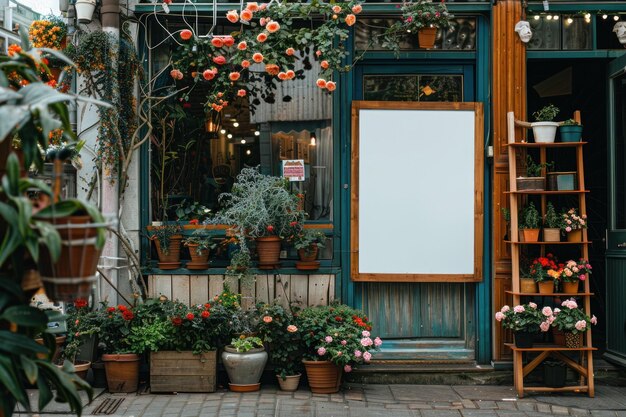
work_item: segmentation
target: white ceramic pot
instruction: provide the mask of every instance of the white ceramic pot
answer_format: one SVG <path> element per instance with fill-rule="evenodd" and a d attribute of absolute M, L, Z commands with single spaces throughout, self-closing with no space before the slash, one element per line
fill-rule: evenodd
<path fill-rule="evenodd" d="M 92 20 L 93 13 L 95 9 L 96 5 L 96 0 L 76 0 L 75 6 L 78 23 L 84 23 L 82 24 L 90 23 Z"/>
<path fill-rule="evenodd" d="M 59 0 L 59 10 L 62 12 L 67 12 L 69 7 L 69 0 Z"/>
<path fill-rule="evenodd" d="M 292 392 L 297 390 L 300 380 L 301 374 L 296 374 L 298 375 L 286 376 L 284 380 L 280 375 L 276 375 L 279 383 L 280 389 L 283 391 Z"/>
<path fill-rule="evenodd" d="M 532 122 L 531 126 L 533 130 L 534 141 L 537 143 L 553 143 L 555 140 L 556 133 L 558 126 L 559 126 L 557 122 Z"/>
<path fill-rule="evenodd" d="M 267 352 L 262 348 L 256 348 L 246 352 L 239 352 L 233 347 L 229 345 L 224 348 L 222 355 L 222 361 L 227 372 L 231 384 L 242 385 L 258 384 L 268 358 Z"/>

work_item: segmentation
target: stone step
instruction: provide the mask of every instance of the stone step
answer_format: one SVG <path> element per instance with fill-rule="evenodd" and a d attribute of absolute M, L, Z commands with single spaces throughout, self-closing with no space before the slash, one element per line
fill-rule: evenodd
<path fill-rule="evenodd" d="M 474 350 L 465 348 L 465 340 L 455 339 L 392 339 L 385 340 L 380 352 L 376 352 L 374 356 L 375 360 L 398 361 L 417 361 L 440 362 L 460 361 L 465 362 L 474 361 Z"/>

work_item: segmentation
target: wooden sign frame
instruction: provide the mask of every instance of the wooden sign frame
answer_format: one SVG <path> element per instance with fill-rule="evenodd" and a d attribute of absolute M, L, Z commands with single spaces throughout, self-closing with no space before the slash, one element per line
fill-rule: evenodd
<path fill-rule="evenodd" d="M 351 232 L 350 240 L 351 280 L 356 281 L 385 282 L 477 282 L 482 281 L 483 240 L 484 204 L 484 123 L 483 104 L 476 102 L 403 102 L 373 101 L 353 101 L 351 126 L 352 130 L 351 169 L 351 218 L 350 222 Z M 360 251 L 359 228 L 360 150 L 360 115 L 362 110 L 381 110 L 400 111 L 409 110 L 440 111 L 470 111 L 474 113 L 474 142 L 473 146 L 474 188 L 474 211 L 473 215 L 474 225 L 473 236 L 473 272 L 453 273 L 438 273 L 428 272 L 424 273 L 372 272 L 361 272 L 359 260 Z M 393 216 L 393 202 L 389 204 L 389 212 L 380 214 L 381 223 L 375 227 L 385 228 L 384 219 Z M 419 251 L 419 245 L 429 245 L 428 239 L 419 242 L 419 231 L 404 231 L 416 237 L 415 249 Z M 445 154 L 432 156 L 442 164 L 446 163 Z M 394 134 L 390 134 L 386 137 L 379 139 L 383 141 L 389 141 L 389 146 L 393 146 L 392 142 Z M 454 262 L 454 250 L 448 254 L 450 262 Z M 451 247 L 455 237 L 450 237 Z M 393 161 L 389 161 L 389 165 L 393 166 Z M 468 253 L 468 265 L 471 260 Z M 454 148 L 447 151 L 453 152 Z M 419 127 L 415 130 L 419 132 Z"/>

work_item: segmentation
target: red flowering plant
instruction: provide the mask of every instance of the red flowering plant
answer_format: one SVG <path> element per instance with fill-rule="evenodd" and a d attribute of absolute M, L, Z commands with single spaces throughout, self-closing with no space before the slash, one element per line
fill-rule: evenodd
<path fill-rule="evenodd" d="M 334 304 L 327 306 L 309 307 L 302 310 L 297 319 L 297 323 L 302 335 L 302 344 L 304 351 L 304 360 L 328 360 L 343 368 L 344 372 L 351 372 L 356 364 L 369 363 L 372 358 L 372 351 L 378 350 L 383 342 L 379 337 L 375 337 L 371 335 L 372 326 L 368 319 L 362 312 L 345 305 Z"/>
<path fill-rule="evenodd" d="M 531 263 L 529 270 L 529 276 L 535 280 L 535 282 L 540 282 L 554 280 L 558 280 L 564 264 L 559 264 L 557 258 L 553 254 L 549 253 L 547 255 L 534 259 Z"/>
<path fill-rule="evenodd" d="M 94 322 L 98 328 L 97 334 L 99 341 L 99 346 L 105 354 L 114 353 L 137 353 L 135 348 L 133 347 L 129 338 L 132 326 L 135 324 L 135 317 L 134 308 L 123 305 L 113 306 L 108 306 L 106 302 L 102 302 L 100 308 L 96 313 L 94 317 Z"/>
<path fill-rule="evenodd" d="M 99 322 L 97 318 L 97 313 L 91 309 L 87 300 L 83 298 L 78 298 L 72 303 L 67 305 L 65 313 L 66 313 L 67 333 L 65 343 L 61 352 L 61 359 L 75 363 L 76 355 L 80 353 L 83 345 L 89 337 L 99 332 Z"/>

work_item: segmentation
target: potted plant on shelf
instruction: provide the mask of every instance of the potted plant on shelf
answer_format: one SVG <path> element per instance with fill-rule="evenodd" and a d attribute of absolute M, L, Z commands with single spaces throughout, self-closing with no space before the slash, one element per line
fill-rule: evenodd
<path fill-rule="evenodd" d="M 159 259 L 158 267 L 161 269 L 176 269 L 181 266 L 180 257 L 180 245 L 183 238 L 181 233 L 182 229 L 180 225 L 176 223 L 174 224 L 170 224 L 154 226 L 149 227 L 148 232 L 150 240 L 154 241 Z"/>
<path fill-rule="evenodd" d="M 268 354 L 265 350 L 262 340 L 255 336 L 248 336 L 242 335 L 238 338 L 232 339 L 231 344 L 224 347 L 224 351 L 222 354 L 222 360 L 230 381 L 229 387 L 232 391 L 239 392 L 248 392 L 260 390 L 260 385 L 259 381 L 268 358 Z"/>
<path fill-rule="evenodd" d="M 369 363 L 372 358 L 372 351 L 378 350 L 382 344 L 382 340 L 378 337 L 374 338 L 370 334 L 372 327 L 366 316 L 361 312 L 344 305 L 332 304 L 328 306 L 307 307 L 298 314 L 297 322 L 302 336 L 302 344 L 304 352 L 304 363 L 311 392 L 325 394 L 339 392 L 343 372 L 351 372 L 357 364 Z"/>
<path fill-rule="evenodd" d="M 259 269 L 272 269 L 279 265 L 279 257 L 282 238 L 290 235 L 295 224 L 301 223 L 304 219 L 304 212 L 298 209 L 298 197 L 287 189 L 288 183 L 285 179 L 262 174 L 256 168 L 244 168 L 237 177 L 230 193 L 222 193 L 219 198 L 224 207 L 213 220 L 233 226 L 239 242 L 241 254 L 247 253 L 246 238 L 256 240 L 256 249 L 259 260 L 258 265 Z"/>
<path fill-rule="evenodd" d="M 439 28 L 445 29 L 450 27 L 450 20 L 453 16 L 448 11 L 444 1 L 438 2 L 433 2 L 429 0 L 417 0 L 403 3 L 402 9 L 402 22 L 391 28 L 393 33 L 403 32 L 418 33 L 418 38 L 419 48 L 428 49 L 434 48 L 437 32 Z"/>
<path fill-rule="evenodd" d="M 552 165 L 551 163 L 536 164 L 531 156 L 527 154 L 526 159 L 526 177 L 520 176 L 516 178 L 516 186 L 518 191 L 522 191 L 539 190 L 537 191 L 545 190 L 545 176 L 542 175 L 542 170 Z"/>
<path fill-rule="evenodd" d="M 536 242 L 539 240 L 540 224 L 540 217 L 539 213 L 535 207 L 533 202 L 531 202 L 521 210 L 519 218 L 520 240 L 522 242 Z"/>
<path fill-rule="evenodd" d="M 562 269 L 560 280 L 562 288 L 562 292 L 568 294 L 574 294 L 578 293 L 579 283 L 581 281 L 585 281 L 590 274 L 592 267 L 586 259 L 580 258 L 578 261 L 570 260 L 566 262 Z"/>
<path fill-rule="evenodd" d="M 579 348 L 583 346 L 582 334 L 589 329 L 589 324 L 597 324 L 597 319 L 594 314 L 591 318 L 578 308 L 577 302 L 573 299 L 563 301 L 560 308 L 555 308 L 553 312 L 554 318 L 551 325 L 565 334 L 565 346 L 568 348 Z"/>
<path fill-rule="evenodd" d="M 560 124 L 559 130 L 561 135 L 561 142 L 579 142 L 581 141 L 583 126 L 574 119 L 568 119 Z"/>
<path fill-rule="evenodd" d="M 540 294 L 552 294 L 554 291 L 555 282 L 560 278 L 562 265 L 558 264 L 556 257 L 553 254 L 549 253 L 544 256 L 541 256 L 533 260 L 529 269 L 529 274 L 538 284 Z"/>
<path fill-rule="evenodd" d="M 537 304 L 530 302 L 530 303 L 516 306 L 512 308 L 507 305 L 503 306 L 500 311 L 495 314 L 495 319 L 501 323 L 504 328 L 509 329 L 514 333 L 516 347 L 521 348 L 531 348 L 533 344 L 534 335 L 540 332 L 546 332 L 550 327 L 549 317 L 551 317 L 551 311 L 549 316 L 546 316 L 544 311 L 537 308 Z"/>
<path fill-rule="evenodd" d="M 532 114 L 535 120 L 531 125 L 533 132 L 533 136 L 536 143 L 553 143 L 555 139 L 556 133 L 559 123 L 553 121 L 560 111 L 556 106 L 550 104 L 545 106 Z"/>
<path fill-rule="evenodd" d="M 184 245 L 190 250 L 191 261 L 186 264 L 186 269 L 207 269 L 209 265 L 208 260 L 210 253 L 217 245 L 212 239 L 211 233 L 205 229 L 196 229 L 191 235 L 183 240 Z"/>
<path fill-rule="evenodd" d="M 286 391 L 295 391 L 298 387 L 302 370 L 302 350 L 300 346 L 301 336 L 299 329 L 295 324 L 295 320 L 292 310 L 295 306 L 288 309 L 277 303 L 271 304 L 261 304 L 257 305 L 258 313 L 261 319 L 259 321 L 259 333 L 262 338 L 269 346 L 269 358 L 270 362 L 274 367 L 274 371 L 278 380 L 281 390 Z"/>
<path fill-rule="evenodd" d="M 317 260 L 319 249 L 324 248 L 327 238 L 324 233 L 313 229 L 303 229 L 300 233 L 296 234 L 293 239 L 294 248 L 298 251 L 298 255 L 300 260 L 296 262 L 296 268 L 300 270 L 307 270 L 318 269 L 320 264 Z"/>
<path fill-rule="evenodd" d="M 556 212 L 552 203 L 548 202 L 546 206 L 546 212 L 544 216 L 543 223 L 543 240 L 546 242 L 560 242 L 560 232 L 563 219 Z"/>
<path fill-rule="evenodd" d="M 77 298 L 73 303 L 68 304 L 66 312 L 67 318 L 67 338 L 61 354 L 63 360 L 67 360 L 74 365 L 75 373 L 83 379 L 86 379 L 87 373 L 90 368 L 95 355 L 96 345 L 96 335 L 99 330 L 96 324 L 95 314 L 89 307 L 87 300 L 83 298 Z"/>
<path fill-rule="evenodd" d="M 576 208 L 571 208 L 566 212 L 562 213 L 562 230 L 567 234 L 567 238 L 568 242 L 582 242 L 583 236 L 582 231 L 587 228 L 587 216 L 584 214 L 578 215 Z"/>

